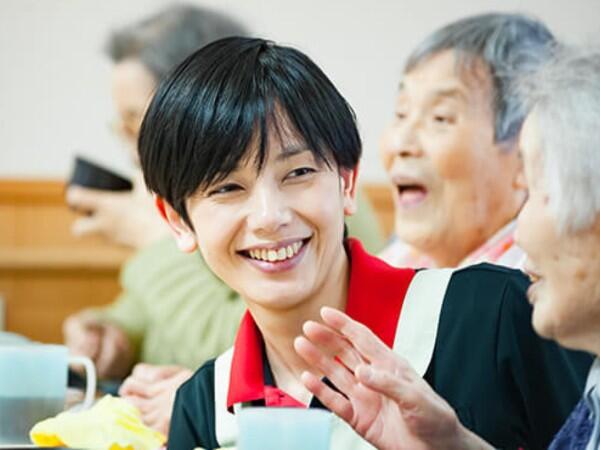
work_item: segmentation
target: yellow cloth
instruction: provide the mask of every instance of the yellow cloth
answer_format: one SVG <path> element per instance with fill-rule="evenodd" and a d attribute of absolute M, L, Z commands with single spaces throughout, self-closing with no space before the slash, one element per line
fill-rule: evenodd
<path fill-rule="evenodd" d="M 149 428 L 142 423 L 140 412 L 136 407 L 119 398 L 108 395 L 99 400 L 90 410 L 78 412 L 64 412 L 53 418 L 47 419 L 36 424 L 30 432 L 30 437 L 34 444 L 45 447 L 59 446 L 113 450 L 155 450 L 161 447 L 166 441 L 166 437 L 162 434 Z"/>

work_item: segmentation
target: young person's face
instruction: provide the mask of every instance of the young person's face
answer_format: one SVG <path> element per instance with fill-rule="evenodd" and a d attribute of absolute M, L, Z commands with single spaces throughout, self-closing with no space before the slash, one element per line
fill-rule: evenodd
<path fill-rule="evenodd" d="M 525 121 L 521 134 L 520 143 L 529 193 L 528 198 L 518 217 L 517 242 L 528 256 L 525 268 L 532 281 L 527 295 L 533 307 L 533 326 L 540 335 L 556 340 L 564 346 L 598 352 L 597 336 L 600 319 L 600 263 L 600 218 L 591 226 L 576 232 L 568 231 L 560 233 L 557 226 L 557 221 L 549 205 L 549 198 L 541 153 L 541 131 L 537 123 L 536 115 L 532 112 Z"/>
<path fill-rule="evenodd" d="M 296 140 L 284 137 L 281 141 L 270 135 L 267 158 L 261 170 L 257 173 L 253 154 L 225 179 L 195 193 L 187 202 L 187 210 L 195 231 L 190 230 L 176 213 L 167 206 L 167 215 L 175 229 L 180 248 L 189 252 L 198 247 L 208 265 L 225 283 L 238 292 L 248 302 L 272 309 L 291 309 L 320 290 L 334 269 L 344 262 L 346 257 L 343 245 L 344 215 L 354 212 L 354 171 L 339 171 L 316 161 L 310 150 Z"/>
<path fill-rule="evenodd" d="M 448 50 L 435 55 L 419 64 L 405 75 L 398 95 L 394 120 L 383 134 L 381 145 L 382 161 L 393 185 L 396 233 L 401 240 L 423 252 L 435 254 L 445 249 L 448 254 L 436 255 L 444 258 L 444 263 L 456 263 L 516 215 L 519 204 L 515 200 L 516 194 L 512 184 L 519 171 L 519 160 L 515 151 L 505 152 L 495 143 L 491 77 L 484 63 L 475 60 L 472 68 L 461 70 L 457 65 L 454 51 Z"/>

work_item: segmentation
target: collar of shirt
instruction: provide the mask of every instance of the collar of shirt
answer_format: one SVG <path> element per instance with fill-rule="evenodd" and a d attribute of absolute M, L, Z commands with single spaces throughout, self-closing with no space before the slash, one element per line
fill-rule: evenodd
<path fill-rule="evenodd" d="M 589 449 L 596 450 L 600 444 L 600 363 L 600 359 L 596 358 L 589 372 L 584 393 L 584 398 L 591 413 L 591 417 L 593 421 L 593 425 L 590 438 L 587 445 L 586 450 Z"/>
<path fill-rule="evenodd" d="M 479 263 L 486 262 L 498 264 L 510 267 L 521 267 L 524 261 L 524 255 L 521 249 L 515 245 L 514 236 L 516 225 L 516 220 L 513 220 L 499 230 L 482 245 L 465 257 L 457 266 L 462 267 Z M 427 268 L 436 267 L 435 263 L 432 259 L 421 253 L 417 252 L 410 246 L 399 239 L 395 239 L 380 253 L 380 257 L 387 262 L 397 267 L 406 267 Z"/>
<path fill-rule="evenodd" d="M 398 320 L 404 297 L 415 272 L 411 269 L 400 269 L 394 268 L 366 252 L 359 241 L 351 238 L 347 240 L 347 252 L 351 263 L 346 314 L 367 326 L 391 348 L 393 344 Z M 246 311 L 236 337 L 231 365 L 230 380 L 226 407 L 231 410 L 234 404 L 262 401 L 267 406 L 306 406 L 276 387 L 264 349 L 262 336 L 250 313 Z"/>

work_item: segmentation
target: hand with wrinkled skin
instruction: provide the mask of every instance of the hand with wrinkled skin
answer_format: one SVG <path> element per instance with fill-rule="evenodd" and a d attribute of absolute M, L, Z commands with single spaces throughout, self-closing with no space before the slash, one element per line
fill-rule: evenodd
<path fill-rule="evenodd" d="M 296 338 L 295 349 L 306 362 L 328 378 L 344 395 L 337 392 L 326 385 L 313 373 L 303 372 L 302 379 L 304 385 L 328 408 L 352 426 L 362 437 L 381 450 L 492 449 L 488 444 L 461 425 L 453 409 L 413 370 L 407 362 L 388 347 L 365 326 L 353 320 L 343 313 L 334 309 L 325 307 L 320 311 L 325 325 L 311 321 L 305 323 L 303 329 L 305 336 Z"/>
<path fill-rule="evenodd" d="M 67 317 L 63 325 L 63 332 L 65 343 L 71 354 L 90 357 L 95 366 L 98 377 L 102 379 L 122 379 L 128 374 L 134 359 L 134 352 L 128 337 L 125 332 L 115 325 L 103 322 L 84 312 Z M 82 368 L 74 365 L 73 369 L 78 371 Z"/>
<path fill-rule="evenodd" d="M 119 391 L 120 396 L 138 408 L 142 415 L 142 419 L 145 424 L 167 436 L 176 392 L 181 385 L 191 377 L 193 373 L 189 369 L 178 366 L 160 366 L 140 363 L 135 366 L 131 374 L 124 382 Z"/>
<path fill-rule="evenodd" d="M 138 249 L 147 246 L 164 236 L 168 235 L 168 228 L 157 211 L 151 194 L 146 191 L 140 174 L 137 175 L 133 191 L 122 191 L 116 192 L 93 189 L 75 185 L 68 187 L 66 194 L 66 201 L 71 208 L 86 215 L 75 220 L 72 227 L 72 232 L 75 236 L 100 235 L 112 242 Z"/>

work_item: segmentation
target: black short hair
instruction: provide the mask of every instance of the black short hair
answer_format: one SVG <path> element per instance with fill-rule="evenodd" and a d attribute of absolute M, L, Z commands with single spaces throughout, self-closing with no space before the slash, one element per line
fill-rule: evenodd
<path fill-rule="evenodd" d="M 145 115 L 141 128 L 138 145 L 141 165 L 148 188 L 166 200 L 191 227 L 185 204 L 186 199 L 199 189 L 223 179 L 248 157 L 253 143 L 258 142 L 256 165 L 259 172 L 266 157 L 268 135 L 274 129 L 291 131 L 313 154 L 317 160 L 337 168 L 355 169 L 360 158 L 361 143 L 356 124 L 354 112 L 332 83 L 315 63 L 300 51 L 262 39 L 231 37 L 211 43 L 191 55 L 160 83 Z"/>

